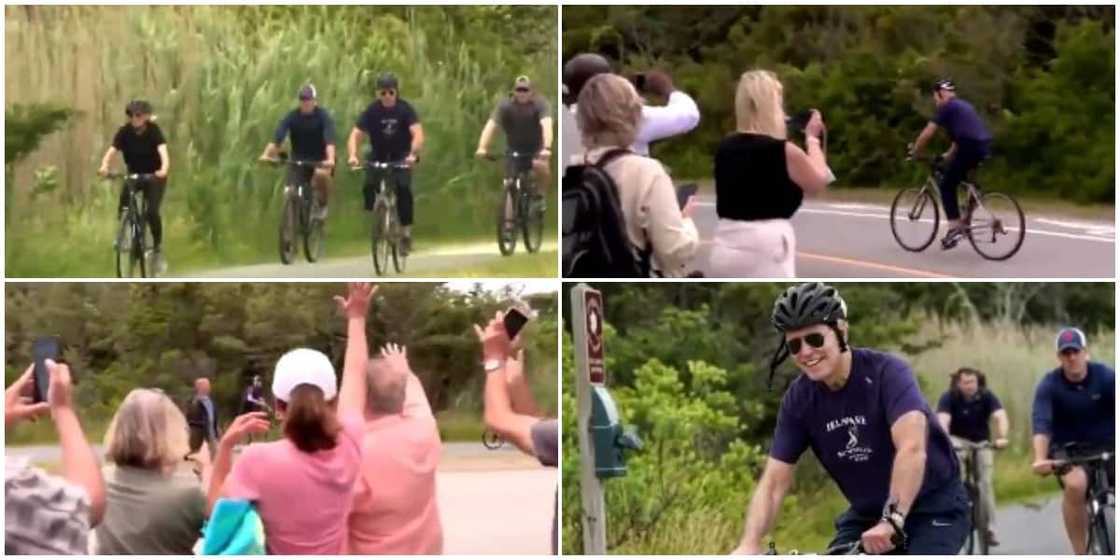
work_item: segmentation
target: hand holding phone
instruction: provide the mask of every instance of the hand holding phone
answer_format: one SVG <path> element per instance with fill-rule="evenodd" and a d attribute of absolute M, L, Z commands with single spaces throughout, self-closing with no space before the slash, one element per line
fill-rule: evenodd
<path fill-rule="evenodd" d="M 48 392 L 50 385 L 50 376 L 46 360 L 58 361 L 61 355 L 61 342 L 57 336 L 42 336 L 35 339 L 32 344 L 33 364 L 33 393 L 32 397 L 34 403 L 47 402 Z"/>
<path fill-rule="evenodd" d="M 503 323 L 507 334 L 510 340 L 514 340 L 530 319 L 527 315 L 515 307 L 511 307 L 505 314 L 503 318 Z"/>

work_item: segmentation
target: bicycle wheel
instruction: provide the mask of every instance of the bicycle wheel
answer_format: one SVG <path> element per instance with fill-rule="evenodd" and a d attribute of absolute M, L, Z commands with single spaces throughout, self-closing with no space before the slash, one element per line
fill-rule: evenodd
<path fill-rule="evenodd" d="M 936 201 L 928 189 L 918 188 L 908 188 L 899 192 L 894 199 L 891 206 L 890 224 L 892 233 L 899 245 L 907 251 L 920 252 L 927 248 L 935 239 L 939 225 L 939 210 Z"/>
<path fill-rule="evenodd" d="M 403 237 L 401 229 L 400 223 L 397 219 L 393 218 L 390 223 L 390 244 L 392 260 L 394 269 L 398 274 L 405 270 L 407 262 L 407 255 L 402 252 L 400 248 L 400 243 Z M 392 211 L 395 217 L 395 208 Z"/>
<path fill-rule="evenodd" d="M 321 258 L 323 249 L 325 233 L 324 226 L 324 221 L 317 217 L 320 210 L 318 201 L 313 198 L 308 208 L 307 221 L 307 225 L 303 232 L 304 248 L 304 252 L 308 261 L 313 263 L 317 261 Z"/>
<path fill-rule="evenodd" d="M 966 490 L 970 501 L 968 515 L 969 530 L 967 534 L 963 550 L 964 554 L 970 555 L 974 554 L 977 546 L 976 513 L 978 509 L 977 499 L 975 490 L 970 486 L 966 485 Z"/>
<path fill-rule="evenodd" d="M 504 440 L 496 433 L 488 429 L 482 433 L 482 443 L 487 449 L 494 450 L 499 449 L 504 444 Z"/>
<path fill-rule="evenodd" d="M 544 217 L 544 197 L 537 193 L 534 184 L 530 181 L 526 181 L 523 185 L 519 199 L 520 205 L 519 217 L 521 222 L 524 243 L 527 251 L 531 253 L 539 251 L 542 241 Z"/>
<path fill-rule="evenodd" d="M 517 243 L 517 198 L 514 183 L 510 183 L 505 189 L 497 209 L 497 239 L 500 252 L 503 256 L 508 256 L 514 253 Z"/>
<path fill-rule="evenodd" d="M 1090 554 L 1111 556 L 1114 554 L 1113 541 L 1109 531 L 1109 525 L 1107 515 L 1108 508 L 1101 506 L 1091 519 L 1091 524 L 1089 532 L 1088 550 Z"/>
<path fill-rule="evenodd" d="M 1003 193 L 990 192 L 981 194 L 980 201 L 969 214 L 967 226 L 968 239 L 975 250 L 985 259 L 997 261 L 1009 259 L 1020 249 L 1025 237 L 1026 226 L 1023 211 L 1015 199 Z"/>
<path fill-rule="evenodd" d="M 980 555 L 989 555 L 990 544 L 988 536 L 989 523 L 978 491 L 976 491 L 977 497 L 976 502 L 973 507 L 973 531 L 978 546 L 977 548 Z"/>
<path fill-rule="evenodd" d="M 138 270 L 141 278 L 148 277 L 149 268 L 147 262 L 148 252 L 146 242 L 146 235 L 143 223 L 139 214 L 133 214 L 132 250 L 130 252 L 130 267 L 134 270 Z"/>
<path fill-rule="evenodd" d="M 133 225 L 131 219 L 130 214 L 126 213 L 125 218 L 120 221 L 115 247 L 115 253 L 116 273 L 118 278 L 133 277 L 133 263 L 131 260 L 133 249 Z"/>
<path fill-rule="evenodd" d="M 388 216 L 388 207 L 383 199 L 379 196 L 375 202 L 373 223 L 371 229 L 371 250 L 375 270 L 378 275 L 384 275 L 388 272 L 390 248 Z"/>
<path fill-rule="evenodd" d="M 279 250 L 281 262 L 286 265 L 293 263 L 296 250 L 296 245 L 298 217 L 298 206 L 294 196 L 290 195 L 290 189 L 286 189 L 286 194 L 280 222 L 278 240 L 279 238 Z"/>

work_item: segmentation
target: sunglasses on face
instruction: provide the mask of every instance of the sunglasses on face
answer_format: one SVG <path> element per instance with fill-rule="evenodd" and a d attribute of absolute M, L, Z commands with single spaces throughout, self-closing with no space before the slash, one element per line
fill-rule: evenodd
<path fill-rule="evenodd" d="M 527 93 L 531 90 L 528 88 L 519 87 L 514 89 L 516 90 L 514 91 L 521 93 Z"/>
<path fill-rule="evenodd" d="M 823 347 L 825 343 L 825 337 L 823 333 L 811 333 L 802 337 L 790 339 L 786 341 L 786 343 L 792 355 L 798 354 L 802 348 L 802 341 L 804 340 L 810 347 L 818 349 Z"/>
<path fill-rule="evenodd" d="M 390 97 L 395 95 L 395 91 L 391 90 L 383 90 L 378 93 L 382 97 Z"/>

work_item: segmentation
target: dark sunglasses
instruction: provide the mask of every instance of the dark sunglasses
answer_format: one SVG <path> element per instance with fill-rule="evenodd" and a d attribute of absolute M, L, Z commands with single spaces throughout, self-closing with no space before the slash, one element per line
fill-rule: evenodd
<path fill-rule="evenodd" d="M 380 90 L 379 95 L 383 97 L 394 96 L 396 92 L 392 90 Z"/>
<path fill-rule="evenodd" d="M 823 333 L 810 333 L 803 337 L 795 338 L 786 341 L 791 354 L 795 355 L 799 353 L 802 347 L 802 340 L 804 340 L 810 347 L 819 349 L 823 347 L 825 343 L 825 337 Z"/>
<path fill-rule="evenodd" d="M 519 87 L 514 89 L 517 92 L 526 93 L 530 91 L 530 89 L 529 88 Z"/>

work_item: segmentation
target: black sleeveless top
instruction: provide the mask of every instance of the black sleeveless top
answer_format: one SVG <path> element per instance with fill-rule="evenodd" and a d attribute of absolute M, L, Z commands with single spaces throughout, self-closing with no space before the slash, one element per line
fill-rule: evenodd
<path fill-rule="evenodd" d="M 789 219 L 799 207 L 803 199 L 803 190 L 789 178 L 785 153 L 785 141 L 768 136 L 748 133 L 735 133 L 722 140 L 716 152 L 714 169 L 717 214 L 720 218 L 745 221 L 775 219 Z"/>

